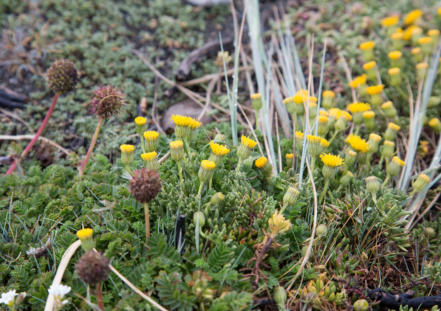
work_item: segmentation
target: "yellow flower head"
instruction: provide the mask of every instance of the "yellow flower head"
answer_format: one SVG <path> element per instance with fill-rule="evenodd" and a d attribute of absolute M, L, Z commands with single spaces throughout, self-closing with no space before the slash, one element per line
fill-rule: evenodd
<path fill-rule="evenodd" d="M 139 116 L 135 118 L 134 121 L 137 126 L 141 126 L 146 124 L 147 120 L 145 117 Z"/>
<path fill-rule="evenodd" d="M 303 139 L 304 137 L 304 133 L 300 131 L 296 131 L 295 136 L 296 134 L 296 139 Z"/>
<path fill-rule="evenodd" d="M 134 145 L 126 144 L 124 144 L 120 146 L 120 148 L 121 152 L 126 153 L 130 153 L 134 152 L 135 148 Z"/>
<path fill-rule="evenodd" d="M 229 153 L 230 149 L 222 145 L 215 143 L 212 140 L 210 143 L 210 146 L 212 153 L 218 156 L 224 156 Z"/>
<path fill-rule="evenodd" d="M 310 108 L 314 108 L 318 106 L 317 105 L 315 102 L 309 102 L 308 105 Z"/>
<path fill-rule="evenodd" d="M 200 126 L 202 123 L 192 118 L 187 116 L 177 115 L 172 115 L 171 119 L 175 124 L 176 126 L 187 127 L 194 129 L 200 127 Z"/>
<path fill-rule="evenodd" d="M 206 170 L 210 171 L 215 169 L 216 165 L 215 162 L 208 160 L 202 160 L 201 163 L 201 167 Z"/>
<path fill-rule="evenodd" d="M 317 103 L 318 100 L 317 97 L 313 96 L 309 96 L 308 98 L 309 104 L 316 103 Z"/>
<path fill-rule="evenodd" d="M 375 117 L 375 112 L 371 110 L 363 112 L 363 115 L 362 115 L 364 119 L 371 119 Z"/>
<path fill-rule="evenodd" d="M 362 50 L 370 50 L 374 48 L 375 44 L 375 42 L 371 41 L 366 41 L 368 42 L 364 42 L 360 44 L 359 48 Z"/>
<path fill-rule="evenodd" d="M 262 156 L 255 160 L 255 166 L 258 168 L 263 168 L 266 164 L 268 161 L 266 157 Z"/>
<path fill-rule="evenodd" d="M 433 40 L 432 39 L 431 37 L 423 37 L 419 39 L 418 40 L 418 44 L 422 45 L 431 44 Z"/>
<path fill-rule="evenodd" d="M 404 166 L 405 164 L 405 162 L 398 157 L 396 156 L 394 156 L 392 160 L 394 162 L 400 166 Z"/>
<path fill-rule="evenodd" d="M 381 93 L 384 87 L 384 85 L 380 84 L 381 85 L 371 86 L 367 87 L 367 91 L 369 95 L 377 95 Z"/>
<path fill-rule="evenodd" d="M 194 129 L 199 128 L 202 124 L 202 123 L 192 118 L 191 119 L 188 126 L 189 128 Z"/>
<path fill-rule="evenodd" d="M 414 10 L 405 15 L 404 20 L 404 24 L 407 25 L 413 24 L 415 21 L 419 19 L 422 15 L 423 14 L 421 10 L 417 9 L 415 10 Z"/>
<path fill-rule="evenodd" d="M 395 131 L 399 131 L 400 130 L 400 126 L 392 122 L 389 122 L 388 124 L 388 128 L 389 128 Z"/>
<path fill-rule="evenodd" d="M 337 167 L 342 165 L 343 163 L 343 159 L 340 157 L 336 155 L 328 154 L 324 154 L 324 153 L 320 155 L 321 160 L 323 163 L 325 165 L 329 167 Z"/>
<path fill-rule="evenodd" d="M 148 141 L 154 141 L 158 139 L 159 135 L 159 133 L 155 131 L 145 131 L 144 134 L 144 138 Z"/>
<path fill-rule="evenodd" d="M 330 144 L 329 141 L 323 138 L 321 138 L 320 143 L 321 146 L 325 148 L 329 147 Z"/>
<path fill-rule="evenodd" d="M 424 62 L 420 63 L 419 62 L 416 66 L 416 68 L 421 70 L 422 69 L 427 69 L 428 67 L 428 63 Z"/>
<path fill-rule="evenodd" d="M 441 15 L 441 7 L 437 9 L 437 12 L 440 17 Z"/>
<path fill-rule="evenodd" d="M 320 110 L 319 112 L 319 116 L 321 116 L 328 117 L 329 115 L 329 113 L 328 112 L 324 110 Z"/>
<path fill-rule="evenodd" d="M 300 95 L 296 94 L 297 95 L 292 96 L 294 97 L 288 98 L 292 101 L 297 104 L 303 104 L 304 100 L 304 97 Z"/>
<path fill-rule="evenodd" d="M 335 93 L 331 90 L 326 90 L 322 92 L 323 97 L 335 98 L 333 97 L 335 97 Z"/>
<path fill-rule="evenodd" d="M 328 123 L 328 117 L 320 115 L 319 114 L 318 122 L 323 124 Z"/>
<path fill-rule="evenodd" d="M 157 154 L 157 152 L 153 151 L 154 152 L 150 152 L 141 154 L 141 158 L 145 161 L 150 161 L 156 158 Z"/>
<path fill-rule="evenodd" d="M 428 34 L 429 37 L 438 37 L 440 33 L 441 32 L 437 29 L 430 29 L 427 34 Z"/>
<path fill-rule="evenodd" d="M 364 73 L 363 75 L 355 77 L 350 83 L 349 81 L 349 86 L 352 88 L 357 88 L 361 86 L 366 84 L 367 77 Z"/>
<path fill-rule="evenodd" d="M 390 101 L 389 101 L 385 102 L 385 103 L 381 105 L 381 109 L 386 110 L 392 108 L 393 108 L 393 103 Z"/>
<path fill-rule="evenodd" d="M 441 121 L 437 118 L 432 118 L 428 123 L 430 127 L 434 128 L 440 125 Z"/>
<path fill-rule="evenodd" d="M 422 29 L 420 27 L 413 25 L 411 25 L 404 31 L 403 35 L 403 39 L 405 40 L 409 40 L 415 35 L 421 34 L 422 33 Z"/>
<path fill-rule="evenodd" d="M 427 175 L 423 173 L 420 173 L 418 176 L 418 178 L 421 178 L 428 183 L 430 181 L 430 177 Z"/>
<path fill-rule="evenodd" d="M 403 39 L 404 33 L 402 32 L 396 32 L 390 35 L 390 36 L 392 40 L 399 40 Z"/>
<path fill-rule="evenodd" d="M 293 153 L 287 153 L 285 156 L 286 159 L 293 159 Z"/>
<path fill-rule="evenodd" d="M 253 100 L 261 99 L 261 94 L 259 93 L 255 93 L 250 95 L 250 99 Z"/>
<path fill-rule="evenodd" d="M 356 135 L 352 135 L 352 134 L 348 136 L 345 141 L 356 151 L 361 152 L 367 152 L 369 148 L 369 145 L 367 141 Z"/>
<path fill-rule="evenodd" d="M 390 51 L 388 55 L 389 59 L 394 60 L 400 59 L 402 55 L 402 52 L 398 51 L 392 51 L 391 53 Z"/>
<path fill-rule="evenodd" d="M 329 116 L 330 116 L 336 119 L 344 118 L 345 119 L 348 121 L 350 121 L 352 120 L 352 116 L 347 112 L 343 110 L 336 108 L 331 108 L 329 111 Z"/>
<path fill-rule="evenodd" d="M 90 239 L 92 237 L 93 231 L 91 228 L 85 228 L 80 230 L 76 232 L 76 234 L 79 239 L 82 240 Z"/>
<path fill-rule="evenodd" d="M 376 142 L 380 142 L 382 138 L 381 137 L 381 136 L 374 133 L 371 133 L 369 136 L 369 140 L 375 141 Z"/>
<path fill-rule="evenodd" d="M 286 232 L 287 231 L 291 228 L 291 224 L 289 220 L 286 220 L 284 216 L 278 212 L 275 212 L 272 216 L 268 221 L 269 227 L 272 235 L 274 236 L 280 233 Z"/>
<path fill-rule="evenodd" d="M 322 138 L 318 136 L 311 135 L 307 135 L 307 138 L 308 142 L 313 143 L 321 143 Z"/>
<path fill-rule="evenodd" d="M 398 15 L 394 15 L 382 19 L 381 21 L 381 25 L 384 27 L 390 27 L 394 26 L 398 23 L 399 19 L 399 17 Z"/>
<path fill-rule="evenodd" d="M 363 69 L 365 70 L 369 70 L 374 68 L 376 67 L 376 63 L 375 61 L 372 61 L 368 62 L 363 65 Z"/>
<path fill-rule="evenodd" d="M 293 102 L 293 97 L 289 97 L 282 100 L 283 104 L 287 105 L 292 102 Z"/>
<path fill-rule="evenodd" d="M 364 103 L 352 103 L 347 106 L 347 110 L 351 112 L 353 114 L 359 112 L 364 112 L 370 110 L 371 108 L 370 104 Z"/>
<path fill-rule="evenodd" d="M 395 147 L 395 143 L 393 141 L 385 140 L 384 143 L 385 146 L 393 147 L 393 148 Z"/>
<path fill-rule="evenodd" d="M 183 147 L 183 141 L 181 140 L 174 140 L 176 141 L 171 141 L 170 144 L 170 148 L 175 150 L 179 149 L 182 149 Z"/>
<path fill-rule="evenodd" d="M 241 144 L 248 148 L 249 149 L 250 149 L 254 148 L 257 144 L 257 142 L 253 140 L 246 136 L 242 135 L 241 138 Z"/>
<path fill-rule="evenodd" d="M 421 48 L 417 47 L 411 49 L 411 54 L 413 55 L 417 55 L 421 53 Z"/>
<path fill-rule="evenodd" d="M 401 68 L 395 67 L 394 68 L 390 68 L 388 71 L 389 75 L 399 75 L 401 70 L 399 69 Z"/>

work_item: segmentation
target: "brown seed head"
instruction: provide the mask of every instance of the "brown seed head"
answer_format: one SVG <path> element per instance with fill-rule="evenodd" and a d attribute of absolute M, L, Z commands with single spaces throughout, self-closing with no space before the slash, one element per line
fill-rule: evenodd
<path fill-rule="evenodd" d="M 101 282 L 107 279 L 109 272 L 110 272 L 109 261 L 106 257 L 99 253 L 93 250 L 90 250 L 81 257 L 77 263 L 75 268 L 77 273 L 84 282 L 91 285 Z"/>
<path fill-rule="evenodd" d="M 47 72 L 48 84 L 49 88 L 54 92 L 63 95 L 73 90 L 76 83 L 78 79 L 78 74 L 75 68 L 73 63 L 67 60 L 58 60 L 53 63 Z"/>
<path fill-rule="evenodd" d="M 107 119 L 111 116 L 117 114 L 124 103 L 124 94 L 115 88 L 111 86 L 104 86 L 94 91 L 94 96 L 91 101 L 92 110 L 100 117 Z"/>
<path fill-rule="evenodd" d="M 150 201 L 155 198 L 161 189 L 161 182 L 160 177 L 157 171 L 149 169 L 143 168 L 133 172 L 132 178 L 129 183 L 130 187 L 131 194 L 135 197 L 136 200 L 142 203 L 146 203 Z"/>

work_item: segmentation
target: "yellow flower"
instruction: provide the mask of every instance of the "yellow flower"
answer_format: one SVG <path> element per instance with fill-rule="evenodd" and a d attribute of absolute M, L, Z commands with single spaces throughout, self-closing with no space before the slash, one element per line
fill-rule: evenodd
<path fill-rule="evenodd" d="M 304 137 L 304 133 L 300 131 L 296 131 L 295 136 L 296 134 L 296 139 L 303 139 Z"/>
<path fill-rule="evenodd" d="M 322 95 L 324 96 L 322 97 L 328 97 L 333 98 L 335 97 L 335 93 L 331 90 L 325 90 Z"/>
<path fill-rule="evenodd" d="M 199 128 L 202 124 L 202 123 L 192 118 L 191 119 L 188 126 L 189 128 L 194 129 Z"/>
<path fill-rule="evenodd" d="M 177 115 L 172 115 L 171 119 L 175 124 L 177 126 L 195 128 L 197 128 L 202 124 L 196 120 L 192 118 L 187 116 Z"/>
<path fill-rule="evenodd" d="M 389 75 L 399 75 L 400 73 L 400 68 L 396 67 L 392 68 L 391 67 L 388 71 Z"/>
<path fill-rule="evenodd" d="M 183 147 L 183 141 L 181 140 L 177 140 L 170 142 L 170 148 L 173 149 L 182 149 Z"/>
<path fill-rule="evenodd" d="M 85 228 L 80 230 L 76 232 L 76 234 L 79 239 L 82 240 L 90 239 L 92 237 L 93 231 L 91 228 Z"/>
<path fill-rule="evenodd" d="M 375 112 L 370 110 L 368 111 L 363 112 L 363 118 L 366 119 L 371 119 L 375 117 Z"/>
<path fill-rule="evenodd" d="M 154 152 L 150 152 L 141 154 L 141 158 L 145 161 L 150 161 L 156 158 L 157 154 L 157 152 L 153 151 Z"/>
<path fill-rule="evenodd" d="M 371 86 L 367 87 L 367 93 L 370 95 L 376 95 L 381 93 L 384 87 L 384 85 L 380 84 L 382 85 Z"/>
<path fill-rule="evenodd" d="M 427 34 L 428 34 L 429 37 L 438 37 L 440 33 L 441 32 L 437 29 L 430 29 Z"/>
<path fill-rule="evenodd" d="M 290 101 L 292 101 L 297 104 L 303 104 L 304 100 L 304 97 L 300 95 L 294 95 L 294 96 L 290 98 L 289 97 Z M 286 105 L 285 101 L 284 102 Z M 288 101 L 287 103 L 289 103 Z"/>
<path fill-rule="evenodd" d="M 323 138 L 321 138 L 320 143 L 321 147 L 325 147 L 325 148 L 329 147 L 330 144 L 329 141 Z"/>
<path fill-rule="evenodd" d="M 388 109 L 392 108 L 393 107 L 393 103 L 390 101 L 389 101 L 385 102 L 385 103 L 381 105 L 381 109 L 385 110 Z"/>
<path fill-rule="evenodd" d="M 418 44 L 423 45 L 427 44 L 431 44 L 433 40 L 432 39 L 431 37 L 423 37 L 419 39 L 418 40 Z"/>
<path fill-rule="evenodd" d="M 440 17 L 441 15 L 441 7 L 437 9 L 437 12 Z"/>
<path fill-rule="evenodd" d="M 348 136 L 345 141 L 355 150 L 359 152 L 367 152 L 369 148 L 369 145 L 367 141 L 356 135 L 352 135 L 352 134 Z"/>
<path fill-rule="evenodd" d="M 414 10 L 405 15 L 404 20 L 404 24 L 407 25 L 413 24 L 415 21 L 419 19 L 422 15 L 423 14 L 421 10 L 417 9 L 415 10 Z"/>
<path fill-rule="evenodd" d="M 257 144 L 257 142 L 253 140 L 246 136 L 242 135 L 241 138 L 241 144 L 248 148 L 249 149 L 250 149 L 254 148 Z"/>
<path fill-rule="evenodd" d="M 286 220 L 284 216 L 278 212 L 275 212 L 272 216 L 268 221 L 269 226 L 272 236 L 276 236 L 277 234 L 282 233 L 287 231 L 291 228 L 291 224 L 289 220 Z"/>
<path fill-rule="evenodd" d="M 315 143 L 321 143 L 322 138 L 318 136 L 311 135 L 307 135 L 307 138 L 308 142 Z"/>
<path fill-rule="evenodd" d="M 355 77 L 350 83 L 349 81 L 349 86 L 352 88 L 357 88 L 365 84 L 366 84 L 367 77 L 364 73 L 363 75 Z"/>
<path fill-rule="evenodd" d="M 336 108 L 331 108 L 329 111 L 329 115 L 334 118 L 337 119 L 343 118 L 347 120 L 347 121 L 351 121 L 352 120 L 352 116 L 347 112 L 343 110 Z"/>
<path fill-rule="evenodd" d="M 385 146 L 393 147 L 393 148 L 395 147 L 395 143 L 393 141 L 385 140 L 384 143 Z"/>
<path fill-rule="evenodd" d="M 369 104 L 365 103 L 352 103 L 347 106 L 347 110 L 351 112 L 353 114 L 359 112 L 363 112 L 367 111 L 371 109 L 371 107 Z"/>
<path fill-rule="evenodd" d="M 328 117 L 320 115 L 319 114 L 318 122 L 324 124 L 324 123 L 328 123 Z"/>
<path fill-rule="evenodd" d="M 402 33 L 404 32 L 396 32 L 390 35 L 390 36 L 392 40 L 399 40 L 403 39 L 404 34 Z"/>
<path fill-rule="evenodd" d="M 328 117 L 329 115 L 329 113 L 328 112 L 324 110 L 320 110 L 319 112 L 319 116 L 321 116 Z"/>
<path fill-rule="evenodd" d="M 430 127 L 434 128 L 440 125 L 441 121 L 437 118 L 432 118 L 428 123 Z"/>
<path fill-rule="evenodd" d="M 208 160 L 202 160 L 201 163 L 201 167 L 206 170 L 210 171 L 214 170 L 216 166 L 215 162 Z"/>
<path fill-rule="evenodd" d="M 285 156 L 286 159 L 293 159 L 293 154 L 291 153 L 287 153 Z"/>
<path fill-rule="evenodd" d="M 144 138 L 149 141 L 153 141 L 158 139 L 159 135 L 159 133 L 155 131 L 145 131 L 144 134 Z"/>
<path fill-rule="evenodd" d="M 398 157 L 396 156 L 394 156 L 392 160 L 394 162 L 400 166 L 404 166 L 405 164 L 405 162 Z"/>
<path fill-rule="evenodd" d="M 261 94 L 259 93 L 255 93 L 250 95 L 250 99 L 253 100 L 261 99 Z"/>
<path fill-rule="evenodd" d="M 372 133 L 369 135 L 369 139 L 374 141 L 376 142 L 380 142 L 382 138 L 381 137 L 381 136 L 374 133 Z"/>
<path fill-rule="evenodd" d="M 381 25 L 384 27 L 390 27 L 394 26 L 398 23 L 399 19 L 399 17 L 398 15 L 394 15 L 382 19 L 381 21 Z"/>
<path fill-rule="evenodd" d="M 394 131 L 398 131 L 400 130 L 400 126 L 392 122 L 389 122 L 388 124 L 388 128 L 390 128 L 394 130 Z"/>
<path fill-rule="evenodd" d="M 135 148 L 134 145 L 126 144 L 124 144 L 120 146 L 120 148 L 121 152 L 126 153 L 130 153 L 134 152 Z"/>
<path fill-rule="evenodd" d="M 422 49 L 418 47 L 414 47 L 416 48 L 411 49 L 411 54 L 415 56 L 416 55 L 420 54 L 421 50 Z"/>
<path fill-rule="evenodd" d="M 147 120 L 145 117 L 139 116 L 135 118 L 134 121 L 137 126 L 141 126 L 146 124 Z"/>
<path fill-rule="evenodd" d="M 329 167 L 337 167 L 342 165 L 343 163 L 343 159 L 340 157 L 336 155 L 328 154 L 321 154 L 320 157 L 324 165 L 328 166 Z"/>
<path fill-rule="evenodd" d="M 210 143 L 210 146 L 212 153 L 218 156 L 224 156 L 229 153 L 230 149 L 222 145 L 215 143 L 212 140 Z"/>
<path fill-rule="evenodd" d="M 266 164 L 268 161 L 266 157 L 262 156 L 255 160 L 255 166 L 258 168 L 263 168 Z"/>
<path fill-rule="evenodd" d="M 368 62 L 363 65 L 363 69 L 365 70 L 369 70 L 375 68 L 376 64 L 376 62 L 375 61 L 372 61 Z"/>
<path fill-rule="evenodd" d="M 360 44 L 359 48 L 362 50 L 370 50 L 374 48 L 375 44 L 375 42 L 371 41 L 366 41 L 368 42 L 364 42 Z"/>
<path fill-rule="evenodd" d="M 396 60 L 401 58 L 402 54 L 400 51 L 393 51 L 388 54 L 389 59 Z"/>

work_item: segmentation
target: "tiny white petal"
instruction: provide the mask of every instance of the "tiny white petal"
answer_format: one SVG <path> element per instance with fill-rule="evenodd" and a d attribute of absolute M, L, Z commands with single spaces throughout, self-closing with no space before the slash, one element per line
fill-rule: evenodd
<path fill-rule="evenodd" d="M 71 288 L 71 287 L 65 285 L 59 284 L 55 284 L 57 285 L 52 284 L 48 290 L 49 294 L 53 294 L 51 295 L 61 298 L 65 297 L 63 296 L 70 292 Z"/>
<path fill-rule="evenodd" d="M 15 295 L 16 297 L 17 295 L 15 288 L 14 290 L 9 291 L 5 293 L 2 293 L 0 300 L 0 303 L 3 303 L 8 305 L 15 299 Z"/>

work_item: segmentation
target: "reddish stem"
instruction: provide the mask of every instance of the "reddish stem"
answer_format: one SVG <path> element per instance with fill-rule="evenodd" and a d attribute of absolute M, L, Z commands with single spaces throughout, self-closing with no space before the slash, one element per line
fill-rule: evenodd
<path fill-rule="evenodd" d="M 82 163 L 80 168 L 79 175 L 80 177 L 83 176 L 85 170 L 90 157 L 92 153 L 96 143 L 100 130 L 101 126 L 103 122 L 103 118 L 100 117 L 94 134 L 92 138 L 92 140 L 85 158 L 84 159 Z"/>
<path fill-rule="evenodd" d="M 53 99 L 50 107 L 46 114 L 46 115 L 36 134 L 26 147 L 20 156 L 19 159 L 14 160 L 7 172 L 6 175 L 13 173 L 17 166 L 19 161 L 23 160 L 25 157 L 29 152 L 40 136 L 45 128 L 58 100 L 59 94 L 56 93 Z"/>
<path fill-rule="evenodd" d="M 101 285 L 102 284 L 98 283 L 96 285 L 96 296 L 98 305 L 100 309 L 100 310 L 104 311 L 104 305 L 102 295 L 101 289 Z"/>

